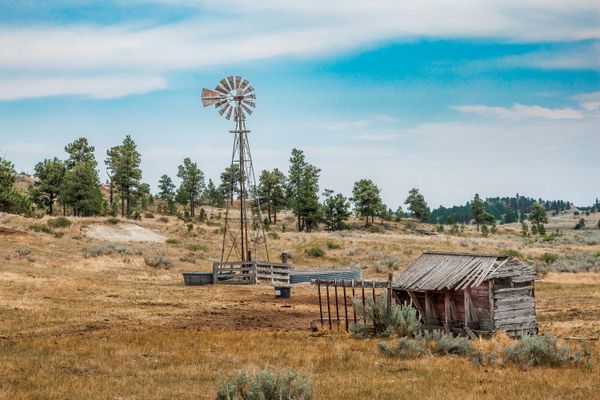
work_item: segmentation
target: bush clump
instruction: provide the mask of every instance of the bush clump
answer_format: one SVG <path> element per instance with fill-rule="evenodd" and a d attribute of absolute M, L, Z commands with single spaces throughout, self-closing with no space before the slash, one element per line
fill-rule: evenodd
<path fill-rule="evenodd" d="M 120 244 L 107 243 L 103 244 L 96 245 L 90 248 L 84 249 L 83 253 L 85 258 L 102 256 L 107 255 L 118 254 L 124 256 L 140 255 L 140 251 L 136 249 L 125 246 Z"/>
<path fill-rule="evenodd" d="M 172 261 L 163 253 L 156 253 L 158 254 L 144 256 L 144 260 L 146 265 L 151 267 L 158 268 L 170 269 L 173 265 Z"/>
<path fill-rule="evenodd" d="M 340 249 L 341 247 L 341 245 L 340 244 L 330 240 L 331 241 L 327 241 L 327 248 L 330 249 Z"/>
<path fill-rule="evenodd" d="M 546 263 L 547 264 L 552 264 L 558 260 L 558 256 L 556 254 L 545 252 L 540 256 L 540 260 Z"/>
<path fill-rule="evenodd" d="M 315 257 L 320 257 L 324 256 L 325 253 L 323 249 L 319 247 L 316 246 L 305 250 L 305 252 L 308 256 Z"/>
<path fill-rule="evenodd" d="M 509 248 L 505 248 L 500 251 L 501 254 L 505 256 L 519 258 L 523 258 L 523 254 L 517 250 Z"/>
<path fill-rule="evenodd" d="M 208 247 L 206 244 L 196 243 L 198 244 L 193 244 L 189 246 L 188 245 L 188 250 L 193 251 L 191 252 L 196 252 L 200 251 L 204 252 L 208 251 Z"/>
<path fill-rule="evenodd" d="M 578 366 L 582 366 L 591 367 L 591 357 L 592 355 L 589 344 L 584 344 L 580 351 L 572 353 L 568 345 L 564 344 L 559 344 L 558 339 L 552 335 L 546 335 L 542 336 L 534 335 L 529 336 L 525 335 L 520 341 L 508 345 L 504 352 L 506 360 L 514 363 L 525 369 L 535 366 L 551 366 L 555 367 L 568 363 L 572 363 Z"/>
<path fill-rule="evenodd" d="M 107 218 L 105 221 L 106 224 L 115 225 L 119 223 L 120 221 L 119 219 L 115 217 L 110 217 L 112 218 Z"/>
<path fill-rule="evenodd" d="M 468 357 L 476 353 L 475 348 L 468 338 L 453 335 L 452 333 L 447 333 L 437 330 L 429 332 L 419 333 L 412 337 L 402 337 L 393 347 L 384 342 L 379 344 L 380 351 L 385 355 L 402 358 L 416 358 L 431 354 L 446 355 L 450 354 Z"/>
<path fill-rule="evenodd" d="M 372 295 L 367 297 L 365 307 L 357 297 L 353 301 L 357 315 L 357 319 L 362 321 L 366 318 L 367 324 L 360 322 L 352 324 L 350 328 L 355 337 L 362 338 L 372 336 L 379 337 L 400 336 L 400 337 L 413 335 L 417 333 L 421 325 L 416 309 L 406 304 L 400 305 L 393 304 L 389 308 L 387 298 L 387 293 L 385 292 L 375 298 Z"/>
<path fill-rule="evenodd" d="M 52 233 L 52 230 L 48 225 L 44 224 L 32 224 L 29 226 L 29 230 L 39 233 L 43 233 L 50 234 Z"/>
<path fill-rule="evenodd" d="M 46 224 L 52 228 L 65 228 L 69 227 L 72 223 L 68 218 L 62 216 L 57 218 L 49 219 Z"/>
<path fill-rule="evenodd" d="M 16 250 L 17 254 L 21 257 L 25 257 L 30 255 L 31 253 L 32 252 L 30 248 L 17 248 Z"/>
<path fill-rule="evenodd" d="M 216 397 L 217 400 L 312 400 L 312 390 L 310 381 L 302 377 L 299 373 L 289 370 L 285 373 L 276 372 L 266 369 L 260 371 L 253 376 L 245 370 L 237 371 L 230 379 L 219 379 Z"/>

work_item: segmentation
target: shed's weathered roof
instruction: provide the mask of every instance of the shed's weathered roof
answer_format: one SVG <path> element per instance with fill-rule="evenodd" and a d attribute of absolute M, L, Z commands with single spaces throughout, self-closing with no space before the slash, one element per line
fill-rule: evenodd
<path fill-rule="evenodd" d="M 515 258 L 500 255 L 459 253 L 429 252 L 424 252 L 416 261 L 394 279 L 393 286 L 398 288 L 423 291 L 428 290 L 461 290 L 466 288 L 479 286 L 484 281 L 495 278 L 511 277 L 514 282 L 527 282 L 537 278 L 535 271 Z"/>

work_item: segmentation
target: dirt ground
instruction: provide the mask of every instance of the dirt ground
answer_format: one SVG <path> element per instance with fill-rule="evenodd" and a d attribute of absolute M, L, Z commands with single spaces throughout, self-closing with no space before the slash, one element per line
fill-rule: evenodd
<path fill-rule="evenodd" d="M 166 224 L 155 220 L 143 221 L 141 226 L 172 240 L 168 243 L 129 243 L 139 253 L 84 257 L 84 250 L 104 243 L 82 234 L 90 224 L 103 224 L 103 220 L 78 220 L 58 236 L 26 230 L 31 221 L 9 216 L 0 216 L 0 399 L 74 398 L 117 399 L 213 398 L 217 379 L 243 367 L 252 370 L 268 367 L 279 369 L 294 368 L 312 379 L 316 399 L 376 398 L 387 399 L 403 397 L 438 398 L 593 398 L 600 389 L 600 342 L 595 342 L 594 368 L 590 370 L 572 367 L 520 369 L 510 366 L 502 368 L 477 368 L 464 359 L 449 357 L 397 360 L 382 356 L 377 349 L 378 340 L 356 340 L 343 333 L 312 334 L 308 324 L 319 316 L 316 290 L 309 286 L 293 287 L 291 299 L 275 299 L 272 286 L 184 286 L 181 272 L 209 270 L 208 259 L 218 254 L 218 234 L 214 234 L 215 226 L 199 226 L 189 235 L 184 225 L 173 220 Z M 296 267 L 344 266 L 355 262 L 367 267 L 362 270 L 368 277 L 385 277 L 374 267 L 376 259 L 395 255 L 403 268 L 424 249 L 453 250 L 477 249 L 491 251 L 523 244 L 508 233 L 491 238 L 412 235 L 404 232 L 387 233 L 305 234 L 282 232 L 270 243 L 275 251 L 293 250 Z M 536 284 L 536 299 L 540 331 L 564 337 L 600 337 L 600 274 L 591 272 L 569 273 L 550 273 Z M 169 270 L 149 267 L 144 262 L 144 254 L 163 252 L 175 262 Z M 308 258 L 300 249 L 318 244 L 327 250 L 323 259 Z M 570 243 L 550 248 L 559 254 L 566 254 L 577 246 Z M 547 249 L 524 244 L 520 251 L 533 255 Z M 183 255 L 198 257 L 196 264 L 178 260 Z M 586 244 L 585 251 L 598 252 L 598 244 Z M 326 248 L 328 240 L 341 244 L 339 249 Z"/>

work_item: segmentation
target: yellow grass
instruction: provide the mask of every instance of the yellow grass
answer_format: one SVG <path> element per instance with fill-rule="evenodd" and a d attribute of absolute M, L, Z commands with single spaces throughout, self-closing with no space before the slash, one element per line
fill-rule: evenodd
<path fill-rule="evenodd" d="M 228 286 L 187 287 L 182 284 L 181 271 L 210 269 L 207 259 L 219 255 L 218 226 L 201 225 L 189 236 L 183 222 L 144 220 L 141 224 L 181 243 L 177 244 L 129 244 L 145 253 L 163 251 L 176 263 L 171 270 L 154 269 L 145 265 L 142 256 L 83 258 L 83 249 L 99 243 L 84 237 L 80 231 L 85 224 L 101 223 L 104 219 L 75 219 L 62 238 L 25 230 L 34 221 L 0 214 L 0 398 L 11 399 L 97 399 L 213 399 L 218 375 L 227 375 L 240 368 L 255 370 L 266 367 L 296 369 L 312 379 L 316 399 L 459 398 L 463 399 L 508 398 L 594 398 L 600 389 L 600 342 L 595 342 L 594 366 L 591 370 L 573 367 L 535 368 L 525 372 L 515 366 L 477 368 L 463 358 L 441 357 L 406 360 L 387 358 L 377 351 L 378 340 L 356 340 L 343 333 L 314 335 L 308 329 L 310 321 L 318 317 L 318 304 L 313 287 L 294 288 L 291 300 L 275 300 L 272 288 Z M 503 248 L 516 248 L 527 256 L 549 249 L 526 244 L 519 236 L 505 232 L 490 238 L 477 237 L 470 229 L 465 237 L 415 235 L 402 226 L 391 224 L 384 233 L 308 234 L 278 231 L 279 239 L 270 241 L 273 254 L 291 249 L 297 267 L 347 266 L 353 263 L 364 265 L 367 276 L 384 278 L 386 271 L 376 272 L 374 265 L 380 258 L 391 255 L 398 258 L 403 268 L 425 249 L 440 250 L 496 252 Z M 588 273 L 550 273 L 536 285 L 538 320 L 542 332 L 565 336 L 600 336 L 600 274 Z M 195 265 L 179 261 L 179 256 L 189 254 L 189 244 L 206 243 L 207 251 L 195 252 L 202 262 Z M 325 258 L 306 257 L 303 250 L 316 244 L 326 251 Z M 502 335 L 476 343 L 482 349 L 493 349 L 496 343 L 508 343 Z M 574 250 L 572 245 L 556 245 L 549 250 L 561 255 Z M 31 248 L 30 260 L 17 254 L 16 248 Z M 326 249 L 328 239 L 340 244 L 341 249 Z M 592 252 L 600 250 L 596 244 L 583 249 Z M 283 218 L 289 230 L 294 222 Z"/>

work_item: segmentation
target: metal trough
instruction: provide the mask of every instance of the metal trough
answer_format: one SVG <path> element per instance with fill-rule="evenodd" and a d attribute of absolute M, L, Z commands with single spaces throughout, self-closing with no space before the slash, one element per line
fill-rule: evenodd
<path fill-rule="evenodd" d="M 301 270 L 294 270 L 290 271 L 290 284 L 295 284 L 309 282 L 314 279 L 331 280 L 357 280 L 361 279 L 361 271 L 354 269 L 305 269 Z"/>
<path fill-rule="evenodd" d="M 213 284 L 213 272 L 182 272 L 185 285 L 202 285 Z"/>

